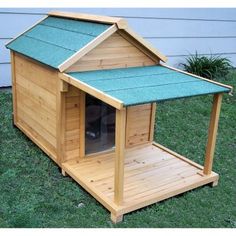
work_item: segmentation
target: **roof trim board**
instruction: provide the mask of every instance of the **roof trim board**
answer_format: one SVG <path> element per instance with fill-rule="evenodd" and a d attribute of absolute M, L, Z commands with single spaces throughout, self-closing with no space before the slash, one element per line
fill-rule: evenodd
<path fill-rule="evenodd" d="M 165 56 L 161 53 L 155 48 L 146 40 L 144 39 L 135 32 L 129 28 L 124 28 L 126 29 L 123 29 L 124 32 L 126 33 L 138 42 L 147 49 L 153 54 L 157 57 L 162 61 L 165 62 L 167 61 L 167 57 Z M 122 35 L 124 36 L 124 34 L 122 34 L 122 30 L 119 33 Z"/>
<path fill-rule="evenodd" d="M 62 72 L 69 68 L 71 66 L 76 62 L 82 57 L 97 46 L 103 41 L 113 34 L 115 32 L 118 30 L 116 25 L 113 25 L 110 27 L 101 34 L 99 35 L 86 45 L 74 54 L 61 64 L 58 67 L 59 71 Z"/>
<path fill-rule="evenodd" d="M 63 73 L 58 73 L 58 75 L 61 79 L 69 84 L 70 84 L 93 96 L 114 107 L 119 110 L 121 110 L 124 106 L 123 107 L 123 102 L 116 98 L 111 96 L 110 95 L 99 90 L 79 80 L 78 80 L 71 76 L 67 74 Z"/>
<path fill-rule="evenodd" d="M 59 17 L 76 19 L 80 20 L 96 22 L 104 23 L 109 24 L 117 24 L 117 25 L 119 29 L 123 29 L 127 27 L 127 23 L 124 19 L 116 17 L 104 16 L 89 14 L 76 13 L 64 12 L 52 11 L 47 14 L 50 16 L 55 16 Z"/>

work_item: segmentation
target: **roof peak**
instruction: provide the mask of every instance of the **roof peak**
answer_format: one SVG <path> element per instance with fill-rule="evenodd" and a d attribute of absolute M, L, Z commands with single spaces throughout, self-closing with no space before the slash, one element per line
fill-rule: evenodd
<path fill-rule="evenodd" d="M 48 13 L 48 16 L 54 16 L 64 18 L 74 19 L 77 20 L 95 22 L 105 24 L 116 24 L 119 29 L 123 29 L 127 27 L 128 26 L 126 20 L 122 18 L 106 16 L 101 15 L 97 15 L 81 13 L 64 12 L 56 11 L 52 11 Z"/>

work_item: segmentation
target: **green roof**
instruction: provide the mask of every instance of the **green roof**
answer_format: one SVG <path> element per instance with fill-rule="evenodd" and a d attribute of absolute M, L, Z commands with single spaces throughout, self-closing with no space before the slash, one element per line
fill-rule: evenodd
<path fill-rule="evenodd" d="M 161 66 L 149 66 L 145 67 L 137 67 L 105 70 L 81 72 L 75 72 L 67 73 L 72 77 L 85 83 L 123 102 L 124 106 L 128 106 L 141 104 L 167 100 L 207 94 L 212 94 L 226 92 L 230 92 L 230 89 L 198 78 L 194 76 L 189 75 Z"/>
<path fill-rule="evenodd" d="M 95 38 L 108 29 L 112 25 L 98 23 L 75 20 L 56 17 L 49 16 L 38 24 L 8 44 L 7 48 L 22 54 L 54 68 L 58 68 L 60 64 L 61 64 L 78 51 L 89 43 Z"/>

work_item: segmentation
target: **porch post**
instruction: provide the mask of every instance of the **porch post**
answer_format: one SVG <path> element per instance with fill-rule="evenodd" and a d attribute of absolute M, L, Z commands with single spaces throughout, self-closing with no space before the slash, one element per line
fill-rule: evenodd
<path fill-rule="evenodd" d="M 81 160 L 85 155 L 85 115 L 86 111 L 85 98 L 86 100 L 85 96 L 86 96 L 84 91 L 80 90 L 80 94 L 79 99 L 80 99 L 79 104 L 79 123 L 79 142 L 79 157 L 77 161 Z"/>
<path fill-rule="evenodd" d="M 114 181 L 114 202 L 118 205 L 122 204 L 123 198 L 124 178 L 124 165 L 125 145 L 125 141 L 126 115 L 126 108 L 124 108 L 120 110 L 116 109 L 116 118 L 115 139 L 115 160 Z"/>
<path fill-rule="evenodd" d="M 211 114 L 209 127 L 208 134 L 208 138 L 205 156 L 204 168 L 203 172 L 206 176 L 207 175 L 211 174 L 213 162 L 214 153 L 215 149 L 216 140 L 218 125 L 219 118 L 220 112 L 221 107 L 222 97 L 223 94 L 215 94 L 213 100 L 213 102 Z"/>

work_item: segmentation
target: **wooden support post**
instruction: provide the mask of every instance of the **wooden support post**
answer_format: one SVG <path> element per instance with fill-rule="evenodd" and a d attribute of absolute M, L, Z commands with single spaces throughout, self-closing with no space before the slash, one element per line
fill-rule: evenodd
<path fill-rule="evenodd" d="M 65 170 L 63 169 L 61 169 L 61 172 L 64 177 L 68 176 Z"/>
<path fill-rule="evenodd" d="M 56 102 L 56 120 L 57 126 L 56 124 L 57 142 L 57 160 L 59 165 L 64 162 L 65 152 L 65 92 L 62 92 L 61 89 L 62 81 L 58 77 L 57 83 Z"/>
<path fill-rule="evenodd" d="M 124 108 L 120 110 L 116 109 L 116 126 L 115 133 L 116 131 L 115 138 L 115 165 L 114 184 L 114 202 L 118 205 L 122 204 L 123 200 L 124 177 L 124 165 L 125 145 L 125 139 L 126 119 L 126 108 Z"/>
<path fill-rule="evenodd" d="M 122 220 L 123 222 L 123 215 L 120 215 L 118 216 L 112 213 L 111 214 L 111 221 L 116 224 L 117 223 L 121 222 Z"/>
<path fill-rule="evenodd" d="M 149 141 L 153 141 L 154 133 L 155 122 L 156 108 L 156 103 L 152 103 L 151 110 L 150 124 L 150 128 L 149 131 L 150 129 L 149 136 Z"/>
<path fill-rule="evenodd" d="M 66 82 L 62 80 L 60 80 L 60 91 L 63 92 L 68 92 L 69 86 L 70 85 Z"/>
<path fill-rule="evenodd" d="M 217 131 L 221 105 L 222 99 L 222 94 L 215 94 L 213 100 L 213 102 L 211 114 L 209 127 L 208 134 L 208 140 L 206 150 L 204 168 L 203 172 L 206 176 L 207 175 L 211 174 L 213 162 L 214 152 L 215 148 Z"/>
<path fill-rule="evenodd" d="M 219 179 L 218 181 L 218 179 L 216 180 L 210 184 L 212 188 L 213 187 L 216 187 L 218 184 Z"/>
<path fill-rule="evenodd" d="M 81 89 L 80 91 L 80 95 L 79 100 L 80 98 L 79 105 L 79 113 L 80 111 L 79 118 L 79 129 L 80 133 L 79 142 L 79 159 L 84 158 L 85 154 L 85 111 L 86 113 L 85 106 L 85 91 L 84 93 Z"/>
<path fill-rule="evenodd" d="M 13 120 L 13 124 L 16 125 L 17 121 L 17 107 L 16 90 L 16 85 L 15 68 L 15 55 L 13 51 L 11 51 L 11 70 L 12 86 L 12 90 L 13 106 L 13 117 L 12 115 Z"/>

